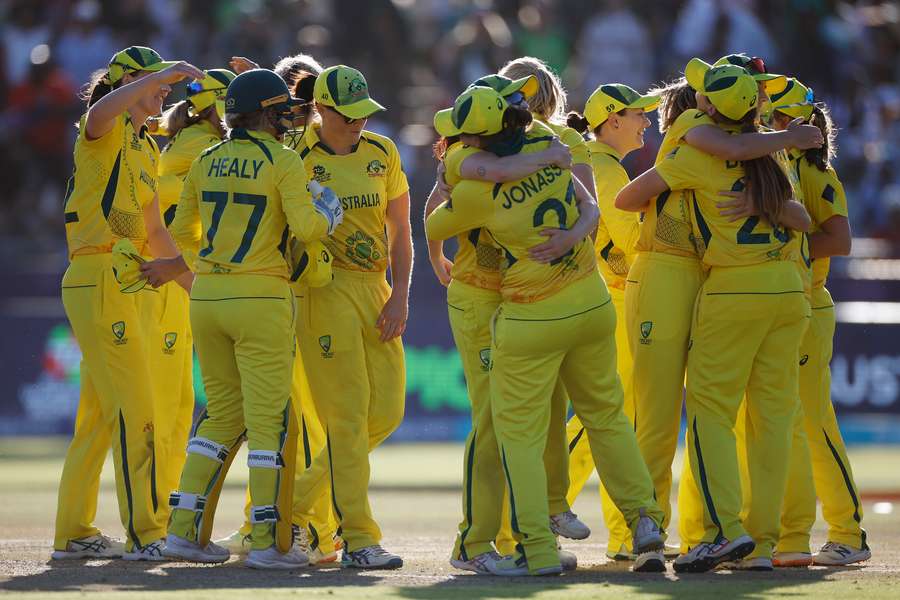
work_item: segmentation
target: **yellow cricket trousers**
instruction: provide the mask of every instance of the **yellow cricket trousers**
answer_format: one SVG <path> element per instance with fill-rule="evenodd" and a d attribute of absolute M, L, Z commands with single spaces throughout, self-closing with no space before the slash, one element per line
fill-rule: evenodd
<path fill-rule="evenodd" d="M 248 462 L 251 499 L 252 549 L 265 549 L 276 543 L 282 553 L 291 547 L 290 518 L 297 434 L 290 399 L 295 340 L 294 331 L 295 307 L 293 295 L 287 281 L 273 276 L 246 274 L 202 274 L 197 276 L 191 295 L 190 319 L 208 400 L 207 409 L 194 428 L 187 449 L 188 454 L 178 491 L 169 499 L 173 509 L 169 527 L 169 533 L 204 544 L 210 531 L 215 514 L 215 504 L 230 461 L 245 437 L 248 441 Z"/>
<path fill-rule="evenodd" d="M 688 447 L 692 469 L 704 503 L 704 541 L 713 542 L 723 537 L 732 540 L 749 532 L 757 544 L 757 555 L 770 555 L 778 538 L 780 514 L 788 470 L 786 458 L 790 450 L 793 420 L 799 407 L 798 394 L 799 389 L 797 355 L 809 315 L 809 306 L 798 271 L 791 262 L 772 262 L 758 265 L 712 269 L 700 291 L 695 310 L 688 361 L 687 398 L 688 422 Z M 750 481 L 755 488 L 765 490 L 765 494 L 757 494 L 745 521 L 741 521 L 742 494 L 734 427 L 745 390 L 747 399 L 747 444 Z"/>
<path fill-rule="evenodd" d="M 809 532 L 816 517 L 816 495 L 822 501 L 822 515 L 829 525 L 828 540 L 860 548 L 866 546 L 866 533 L 861 527 L 862 507 L 831 400 L 831 384 L 830 361 L 832 356 L 835 321 L 834 303 L 827 289 L 820 287 L 812 290 L 810 325 L 800 346 L 799 370 L 802 417 L 797 423 L 805 432 L 808 445 L 808 453 L 794 449 L 791 456 L 792 477 L 788 481 L 782 518 L 782 534 L 777 547 L 779 552 L 809 552 Z M 810 464 L 814 490 L 809 484 Z"/>
<path fill-rule="evenodd" d="M 189 294 L 175 282 L 171 282 L 152 292 L 147 288 L 140 294 L 142 319 L 147 331 L 146 339 L 152 377 L 154 405 L 154 433 L 157 467 L 156 471 L 158 495 L 163 500 L 159 506 L 167 521 L 169 513 L 167 500 L 170 493 L 177 489 L 186 456 L 186 448 L 193 418 L 194 402 L 193 379 L 193 342 L 189 320 Z"/>
<path fill-rule="evenodd" d="M 320 541 L 325 544 L 323 552 L 330 553 L 332 540 L 337 530 L 337 524 L 333 514 L 327 466 L 324 461 L 319 461 L 320 467 L 313 482 L 307 472 L 313 464 L 313 459 L 325 449 L 325 434 L 314 405 L 300 353 L 295 354 L 291 392 L 292 404 L 299 426 L 299 435 L 296 460 L 292 523 L 307 529 L 311 549 L 318 549 Z M 248 490 L 245 506 L 245 521 L 239 532 L 243 535 L 250 535 L 252 528 L 250 521 L 251 502 Z M 308 498 L 312 503 L 308 510 L 305 503 Z"/>
<path fill-rule="evenodd" d="M 140 312 L 138 294 L 121 294 L 112 271 L 111 253 L 75 256 L 62 279 L 62 299 L 66 313 L 83 354 L 81 369 L 81 393 L 73 438 L 68 449 L 60 481 L 54 544 L 56 550 L 65 550 L 69 540 L 98 534 L 93 522 L 96 512 L 100 473 L 107 452 L 112 448 L 120 516 L 126 535 L 126 547 L 129 551 L 165 537 L 165 515 L 157 510 L 162 499 L 157 496 L 155 467 L 152 380 L 143 324 Z"/>
<path fill-rule="evenodd" d="M 615 340 L 617 355 L 617 372 L 622 383 L 624 399 L 623 410 L 630 421 L 634 421 L 634 404 L 632 378 L 632 356 L 628 343 L 626 321 L 625 290 L 613 287 L 608 288 L 616 316 Z M 580 420 L 577 416 L 572 416 L 567 426 L 567 436 L 569 455 L 569 474 L 570 484 L 567 495 L 568 504 L 573 504 L 593 470 L 594 466 L 590 448 Z M 602 484 L 599 487 L 604 520 L 610 533 L 608 547 L 611 552 L 618 552 L 624 545 L 625 551 L 631 551 L 632 542 L 630 530 L 624 519 Z"/>
<path fill-rule="evenodd" d="M 472 409 L 472 427 L 465 444 L 463 483 L 463 518 L 459 526 L 453 553 L 454 558 L 466 560 L 492 550 L 492 541 L 501 553 L 508 554 L 514 552 L 515 542 L 511 528 L 506 488 L 497 484 L 504 478 L 491 413 L 490 380 L 491 341 L 490 322 L 500 302 L 500 293 L 472 286 L 454 279 L 448 289 L 448 311 L 452 333 L 461 359 Z M 561 382 L 557 381 L 553 394 L 547 446 L 543 454 L 548 484 L 549 512 L 555 514 L 569 510 L 564 495 L 569 482 L 566 466 L 565 415 L 569 399 Z"/>
<path fill-rule="evenodd" d="M 329 468 L 333 507 L 346 550 L 354 551 L 381 542 L 381 532 L 372 515 L 368 497 L 370 470 L 368 453 L 380 444 L 399 426 L 403 415 L 405 399 L 405 368 L 402 342 L 399 337 L 382 343 L 376 321 L 391 292 L 384 273 L 350 271 L 334 268 L 334 281 L 322 288 L 306 288 L 299 306 L 298 340 L 316 409 L 326 432 L 326 451 L 313 459 L 310 469 L 297 482 L 304 487 L 324 466 Z M 301 510 L 308 510 L 317 497 L 309 497 L 302 503 Z M 309 487 L 299 490 L 305 494 Z"/>
<path fill-rule="evenodd" d="M 616 370 L 615 313 L 602 278 L 595 272 L 547 299 L 528 304 L 502 303 L 495 316 L 492 350 L 491 394 L 493 419 L 503 467 L 509 489 L 513 531 L 517 534 L 530 570 L 559 565 L 556 541 L 549 527 L 546 477 L 542 462 L 551 410 L 550 400 L 558 376 L 562 379 L 586 432 L 600 478 L 631 528 L 637 524 L 641 510 L 660 523 L 663 516 L 653 500 L 652 482 L 639 452 L 633 430 L 622 409 L 623 393 Z"/>
<path fill-rule="evenodd" d="M 654 482 L 655 496 L 665 515 L 664 527 L 668 527 L 671 516 L 672 467 L 680 431 L 688 348 L 695 302 L 704 277 L 702 266 L 698 259 L 653 252 L 641 252 L 629 271 L 625 291 L 626 305 L 627 341 L 633 356 L 633 386 L 636 433 L 640 449 Z M 694 484 L 689 467 L 681 473 L 679 488 L 679 531 L 682 540 L 703 537 L 702 524 L 683 518 L 692 513 L 698 514 L 703 510 L 698 493 L 689 493 Z"/>

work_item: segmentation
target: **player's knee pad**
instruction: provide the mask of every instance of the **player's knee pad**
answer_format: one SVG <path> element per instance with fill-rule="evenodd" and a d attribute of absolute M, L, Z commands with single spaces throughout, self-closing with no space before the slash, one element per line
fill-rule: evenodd
<path fill-rule="evenodd" d="M 207 497 L 202 495 L 175 491 L 169 495 L 169 505 L 172 510 L 179 509 L 202 513 L 206 505 Z"/>

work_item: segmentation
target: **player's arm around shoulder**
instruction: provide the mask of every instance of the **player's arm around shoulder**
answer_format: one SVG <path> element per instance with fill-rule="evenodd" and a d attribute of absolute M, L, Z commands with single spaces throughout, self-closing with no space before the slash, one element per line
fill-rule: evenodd
<path fill-rule="evenodd" d="M 484 182 L 469 180 L 463 180 L 453 189 L 450 200 L 442 203 L 426 218 L 425 226 L 427 240 L 445 240 L 486 224 L 494 210 L 491 185 Z"/>

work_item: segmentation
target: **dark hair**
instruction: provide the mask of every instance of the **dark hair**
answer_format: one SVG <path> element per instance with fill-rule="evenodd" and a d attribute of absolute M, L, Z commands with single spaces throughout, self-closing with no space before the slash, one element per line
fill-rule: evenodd
<path fill-rule="evenodd" d="M 759 158 L 741 161 L 742 168 L 744 168 L 746 188 L 757 210 L 772 226 L 781 226 L 781 217 L 785 206 L 792 196 L 793 190 L 786 174 L 775 158 L 769 154 Z M 742 133 L 758 133 L 757 117 L 759 109 L 755 108 L 747 112 L 739 121 L 730 120 L 717 112 L 713 117 L 715 121 L 740 125 Z"/>
<path fill-rule="evenodd" d="M 566 121 L 566 125 L 580 133 L 584 134 L 589 130 L 589 122 L 583 115 L 575 111 L 571 111 L 567 114 Z"/>
<path fill-rule="evenodd" d="M 813 148 L 805 150 L 805 157 L 808 162 L 816 167 L 822 172 L 826 171 L 836 154 L 837 149 L 836 142 L 836 129 L 833 123 L 830 112 L 826 105 L 819 103 L 813 104 L 813 111 L 810 123 L 819 127 L 823 135 L 824 143 L 821 148 Z"/>
<path fill-rule="evenodd" d="M 314 96 L 314 85 L 317 76 L 313 73 L 305 70 L 301 70 L 297 74 L 292 87 L 294 97 L 305 101 L 309 103 L 302 107 L 303 115 L 308 123 L 312 115 L 314 108 L 313 104 Z"/>
<path fill-rule="evenodd" d="M 447 150 L 454 144 L 460 140 L 460 136 L 451 136 L 447 137 L 442 137 L 435 142 L 432 146 L 433 155 L 437 160 L 441 161 L 445 158 Z"/>
<path fill-rule="evenodd" d="M 495 134 L 480 137 L 484 146 L 497 142 L 504 141 L 508 138 L 516 134 L 518 130 L 523 129 L 532 123 L 534 117 L 529 110 L 517 105 L 515 106 L 508 106 L 503 115 L 501 131 Z"/>
<path fill-rule="evenodd" d="M 89 80 L 83 87 L 79 95 L 80 99 L 86 102 L 87 107 L 90 108 L 103 97 L 115 89 L 118 86 L 107 83 L 108 79 L 108 69 L 99 69 L 91 73 Z"/>
<path fill-rule="evenodd" d="M 695 91 L 690 87 L 685 77 L 674 80 L 663 84 L 650 90 L 647 94 L 658 94 L 661 99 L 657 110 L 659 131 L 664 134 L 681 114 L 687 110 L 697 108 Z"/>

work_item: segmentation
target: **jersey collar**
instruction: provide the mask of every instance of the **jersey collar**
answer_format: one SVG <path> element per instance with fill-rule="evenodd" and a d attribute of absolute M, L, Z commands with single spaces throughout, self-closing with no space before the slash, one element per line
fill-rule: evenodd
<path fill-rule="evenodd" d="M 622 160 L 622 156 L 608 144 L 595 140 L 587 141 L 586 143 L 591 154 L 597 153 L 598 154 L 605 154 L 609 155 L 619 162 Z"/>
<path fill-rule="evenodd" d="M 277 139 L 271 134 L 267 132 L 256 130 L 250 131 L 241 128 L 231 129 L 228 135 L 228 139 L 236 139 L 268 141 L 272 141 L 277 142 Z"/>
<path fill-rule="evenodd" d="M 336 152 L 320 139 L 319 132 L 322 123 L 313 123 L 306 127 L 306 130 L 304 134 L 305 142 L 308 148 L 313 149 L 317 148 L 329 155 L 336 155 Z M 355 152 L 364 138 L 361 134 L 359 141 L 351 148 L 351 154 Z"/>

